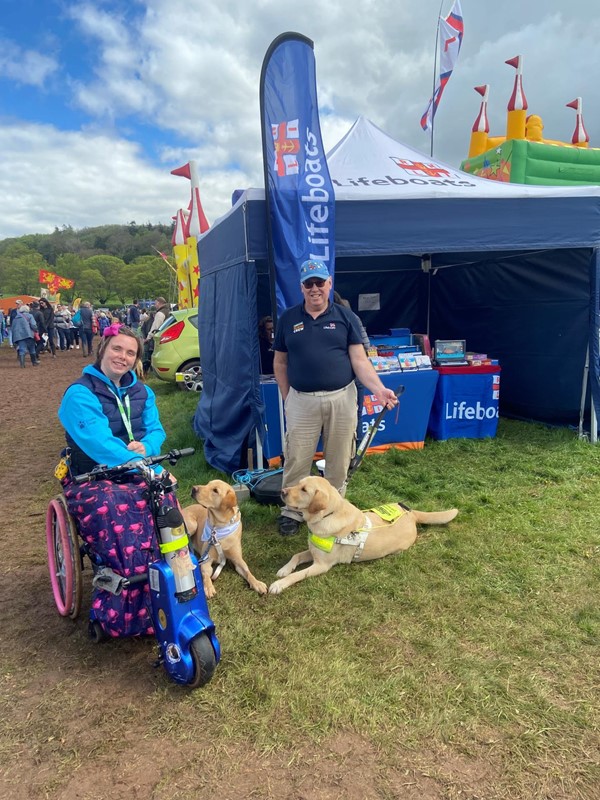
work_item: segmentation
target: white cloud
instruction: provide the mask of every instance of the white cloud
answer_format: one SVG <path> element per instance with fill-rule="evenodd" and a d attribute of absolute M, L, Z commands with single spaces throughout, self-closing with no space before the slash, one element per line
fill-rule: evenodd
<path fill-rule="evenodd" d="M 5 39 L 0 39 L 0 77 L 8 78 L 19 84 L 42 87 L 46 81 L 57 69 L 57 61 L 52 57 L 33 50 L 23 48 L 15 43 Z"/>

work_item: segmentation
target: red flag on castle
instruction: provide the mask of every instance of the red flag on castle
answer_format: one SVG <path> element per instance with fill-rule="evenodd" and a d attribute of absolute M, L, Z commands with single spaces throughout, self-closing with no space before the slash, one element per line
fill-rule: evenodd
<path fill-rule="evenodd" d="M 195 161 L 190 162 L 171 171 L 171 174 L 188 178 L 191 182 L 191 199 L 187 213 L 180 209 L 177 214 L 172 241 L 177 270 L 179 297 L 179 308 L 184 308 L 198 305 L 198 291 L 199 267 L 197 248 L 197 241 L 200 235 L 209 229 L 209 224 L 204 213 L 200 198 L 198 174 Z"/>
<path fill-rule="evenodd" d="M 432 128 L 433 120 L 445 88 L 450 78 L 457 61 L 461 46 L 464 32 L 464 25 L 460 0 L 455 0 L 450 12 L 445 19 L 440 17 L 438 22 L 439 28 L 438 32 L 439 42 L 439 72 L 437 76 L 433 95 L 420 121 L 421 126 L 425 132 Z"/>

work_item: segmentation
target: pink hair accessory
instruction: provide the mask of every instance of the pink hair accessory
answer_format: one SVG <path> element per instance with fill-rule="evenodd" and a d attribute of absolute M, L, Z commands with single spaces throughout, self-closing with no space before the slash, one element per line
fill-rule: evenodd
<path fill-rule="evenodd" d="M 113 323 L 106 327 L 103 332 L 103 337 L 115 336 L 119 334 L 120 330 L 123 325 L 120 323 Z"/>

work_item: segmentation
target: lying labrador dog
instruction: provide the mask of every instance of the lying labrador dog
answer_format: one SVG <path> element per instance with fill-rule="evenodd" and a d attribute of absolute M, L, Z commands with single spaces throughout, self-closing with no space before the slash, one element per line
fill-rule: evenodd
<path fill-rule="evenodd" d="M 417 538 L 417 523 L 430 524 L 446 524 L 456 517 L 459 510 L 455 509 L 439 512 L 424 512 L 405 508 L 399 504 L 389 504 L 366 512 L 361 511 L 341 496 L 337 490 L 324 478 L 312 476 L 303 479 L 295 486 L 281 491 L 287 506 L 301 512 L 310 532 L 307 550 L 294 555 L 290 561 L 277 572 L 278 579 L 269 588 L 269 594 L 279 594 L 288 587 L 306 578 L 323 574 L 336 564 L 378 559 L 408 549 Z M 294 572 L 299 565 L 313 561 L 310 567 Z"/>
<path fill-rule="evenodd" d="M 218 577 L 226 560 L 231 562 L 237 571 L 248 583 L 253 590 L 262 595 L 268 593 L 266 584 L 257 580 L 251 572 L 242 555 L 242 523 L 235 493 L 231 486 L 223 481 L 216 479 L 205 485 L 194 485 L 191 493 L 197 504 L 183 509 L 183 515 L 193 548 L 198 555 L 206 598 L 213 598 L 216 593 L 213 582 Z M 213 572 L 213 564 L 217 565 Z"/>

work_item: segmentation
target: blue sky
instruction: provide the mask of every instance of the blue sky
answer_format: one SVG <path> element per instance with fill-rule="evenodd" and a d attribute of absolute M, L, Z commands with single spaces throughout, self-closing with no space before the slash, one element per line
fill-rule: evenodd
<path fill-rule="evenodd" d="M 418 123 L 431 92 L 435 30 L 440 0 L 306 0 L 302 3 L 267 0 L 2 0 L 0 23 L 0 239 L 70 225 L 77 228 L 112 222 L 167 222 L 189 200 L 189 183 L 170 175 L 171 169 L 193 158 L 198 162 L 203 205 L 210 222 L 227 211 L 234 189 L 262 185 L 258 84 L 262 60 L 271 41 L 285 30 L 296 30 L 314 40 L 325 147 L 333 147 L 359 115 L 364 115 L 395 138 L 427 153 L 430 141 Z M 600 3 L 588 0 L 569 5 L 557 0 L 503 0 L 461 0 L 466 32 L 460 59 L 436 117 L 435 155 L 456 167 L 466 155 L 471 127 L 480 107 L 474 85 L 491 84 L 489 115 L 493 134 L 502 134 L 514 73 L 503 61 L 520 53 L 524 57 L 523 82 L 531 113 L 541 114 L 547 138 L 570 140 L 575 116 L 564 105 L 579 95 L 584 99 L 584 120 L 593 146 L 600 146 L 600 106 L 596 84 L 600 71 Z M 444 0 L 443 9 L 447 14 L 452 0 Z"/>

